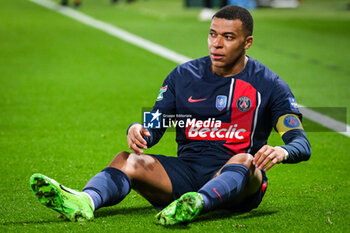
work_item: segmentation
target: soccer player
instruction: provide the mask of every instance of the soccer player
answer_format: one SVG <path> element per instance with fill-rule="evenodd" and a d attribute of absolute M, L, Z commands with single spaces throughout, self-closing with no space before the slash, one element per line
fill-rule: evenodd
<path fill-rule="evenodd" d="M 278 163 L 296 163 L 310 158 L 311 148 L 301 124 L 301 116 L 292 93 L 288 86 L 280 77 L 258 61 L 246 55 L 246 50 L 253 44 L 253 18 L 246 9 L 231 5 L 221 9 L 213 16 L 208 37 L 209 56 L 197 59 L 178 66 L 165 79 L 152 112 L 154 122 L 165 116 L 175 115 L 177 121 L 176 138 L 178 145 L 178 157 L 170 157 L 159 155 L 144 154 L 144 150 L 154 145 L 160 140 L 166 129 L 164 125 L 159 128 L 144 128 L 142 124 L 134 123 L 127 129 L 127 141 L 132 153 L 124 152 L 118 153 L 108 166 L 90 180 L 81 192 L 70 189 L 41 174 L 35 174 L 30 178 L 31 187 L 42 204 L 59 212 L 70 220 L 89 220 L 93 218 L 94 211 L 102 207 L 114 205 L 121 201 L 133 188 L 153 205 L 162 209 L 155 217 L 160 224 L 169 225 L 190 221 L 197 216 L 214 210 L 223 209 L 232 211 L 245 212 L 257 207 L 261 202 L 267 187 L 266 172 Z M 266 145 L 272 127 L 276 129 L 286 145 L 276 146 Z"/>

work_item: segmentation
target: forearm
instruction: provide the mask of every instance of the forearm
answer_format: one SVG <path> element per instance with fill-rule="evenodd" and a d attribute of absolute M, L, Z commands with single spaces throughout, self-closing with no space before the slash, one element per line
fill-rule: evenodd
<path fill-rule="evenodd" d="M 311 155 L 311 146 L 308 140 L 304 131 L 300 129 L 295 129 L 297 130 L 292 130 L 285 133 L 282 137 L 283 140 L 285 144 L 286 145 L 280 146 L 288 152 L 288 154 L 287 159 L 282 162 L 285 163 L 297 163 L 303 161 L 305 161 L 309 159 Z"/>

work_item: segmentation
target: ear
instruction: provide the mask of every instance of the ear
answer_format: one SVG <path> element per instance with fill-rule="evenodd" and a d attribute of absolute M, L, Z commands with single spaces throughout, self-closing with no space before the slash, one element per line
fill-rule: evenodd
<path fill-rule="evenodd" d="M 251 46 L 253 42 L 253 36 L 247 36 L 245 40 L 245 44 L 244 48 L 245 50 L 249 49 L 250 45 Z"/>

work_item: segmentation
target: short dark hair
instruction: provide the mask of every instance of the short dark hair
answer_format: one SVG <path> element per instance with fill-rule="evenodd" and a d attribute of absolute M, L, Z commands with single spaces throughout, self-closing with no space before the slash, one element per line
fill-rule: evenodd
<path fill-rule="evenodd" d="M 247 9 L 234 5 L 229 5 L 222 8 L 217 12 L 214 14 L 213 18 L 220 18 L 230 20 L 235 20 L 237 19 L 241 21 L 244 29 L 246 33 L 246 36 L 251 36 L 253 33 L 253 19 L 250 13 Z"/>

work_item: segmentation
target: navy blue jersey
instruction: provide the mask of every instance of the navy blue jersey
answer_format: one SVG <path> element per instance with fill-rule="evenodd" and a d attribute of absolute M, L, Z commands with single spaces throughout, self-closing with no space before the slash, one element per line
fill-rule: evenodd
<path fill-rule="evenodd" d="M 215 153 L 228 158 L 237 153 L 248 153 L 255 154 L 262 146 L 266 144 L 272 128 L 276 126 L 278 119 L 284 114 L 295 114 L 301 119 L 301 115 L 297 108 L 294 97 L 288 85 L 276 74 L 263 64 L 250 57 L 243 71 L 236 75 L 229 77 L 222 77 L 215 74 L 211 71 L 211 61 L 209 55 L 178 66 L 168 75 L 164 82 L 157 100 L 152 111 L 158 111 L 163 114 L 163 119 L 169 116 L 175 116 L 177 124 L 176 131 L 176 140 L 178 144 L 178 156 L 192 156 L 199 153 Z M 150 129 L 152 136 L 148 143 L 150 147 L 158 141 L 166 129 Z"/>

